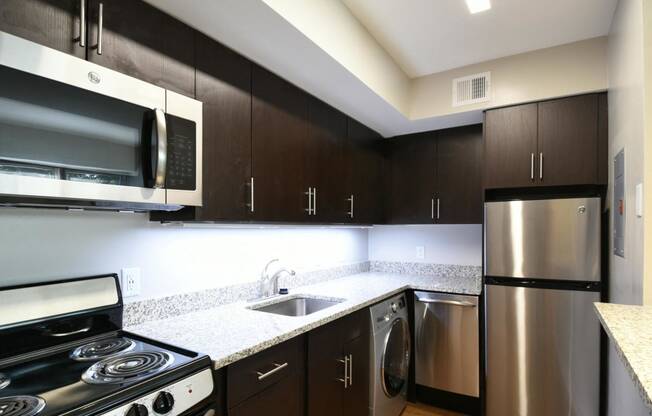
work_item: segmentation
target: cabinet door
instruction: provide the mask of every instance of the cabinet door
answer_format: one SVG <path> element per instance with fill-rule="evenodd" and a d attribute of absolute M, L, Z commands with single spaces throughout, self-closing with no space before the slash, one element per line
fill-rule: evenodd
<path fill-rule="evenodd" d="M 310 216 L 306 215 L 307 221 L 326 222 L 344 222 L 346 218 L 346 183 L 343 175 L 346 169 L 346 146 L 347 120 L 346 116 L 318 99 L 310 96 L 309 103 L 309 134 L 305 148 L 304 165 L 305 177 L 304 188 L 312 187 L 316 188 L 315 205 L 315 215 Z"/>
<path fill-rule="evenodd" d="M 485 115 L 485 123 L 484 170 L 485 188 L 529 187 L 535 184 L 535 167 L 532 163 L 537 151 L 537 104 L 528 104 L 487 111 Z"/>
<path fill-rule="evenodd" d="M 307 386 L 308 392 L 307 396 L 308 404 L 308 416 L 327 416 L 340 415 L 343 404 L 344 381 L 345 370 L 344 355 L 339 335 L 338 322 L 325 325 L 308 333 L 308 359 Z"/>
<path fill-rule="evenodd" d="M 255 219 L 262 221 L 277 221 L 296 222 L 305 220 L 305 211 L 308 207 L 308 198 L 305 194 L 303 169 L 304 165 L 304 148 L 308 133 L 308 97 L 305 93 L 289 83 L 260 67 L 254 65 L 252 72 L 252 151 L 253 175 L 255 179 Z"/>
<path fill-rule="evenodd" d="M 256 396 L 250 398 L 228 411 L 229 416 L 300 416 L 304 415 L 303 396 L 303 379 L 298 373 L 284 379 Z"/>
<path fill-rule="evenodd" d="M 351 341 L 344 345 L 344 353 L 350 358 L 350 383 L 343 395 L 343 408 L 342 415 L 347 416 L 351 416 L 366 415 L 369 408 L 369 383 L 370 371 L 369 342 L 367 336 L 362 336 Z"/>
<path fill-rule="evenodd" d="M 591 94 L 560 99 L 539 103 L 538 108 L 539 165 L 536 175 L 541 185 L 549 186 L 593 184 L 598 183 L 598 94 Z"/>
<path fill-rule="evenodd" d="M 482 224 L 482 209 L 483 205 L 482 184 L 482 125 L 464 127 L 442 130 L 438 132 L 437 143 L 437 178 L 438 182 L 437 203 L 437 223 L 448 224 Z"/>
<path fill-rule="evenodd" d="M 436 191 L 436 132 L 427 132 L 394 138 L 390 148 L 391 188 L 389 198 L 389 219 L 390 223 L 413 224 L 420 224 L 433 223 L 435 219 L 434 207 Z"/>
<path fill-rule="evenodd" d="M 248 60 L 208 37 L 197 34 L 197 99 L 203 102 L 203 122 L 204 128 L 203 163 L 204 197 L 199 220 L 246 220 L 252 217 L 250 180 L 252 175 L 251 162 L 251 64 Z"/>
<path fill-rule="evenodd" d="M 89 0 L 89 39 L 88 59 L 98 64 L 191 97 L 195 95 L 195 72 L 194 33 L 193 29 L 141 0 Z M 100 8 L 103 3 L 102 21 L 103 29 L 99 32 Z"/>
<path fill-rule="evenodd" d="M 86 55 L 86 48 L 80 37 L 82 33 L 81 20 L 81 8 L 87 0 L 1 0 L 0 5 L 0 30 L 35 42 L 84 59 Z"/>
<path fill-rule="evenodd" d="M 347 142 L 349 166 L 347 172 L 347 199 L 353 194 L 353 203 L 349 200 L 345 201 L 345 214 L 348 218 L 348 222 L 359 224 L 370 224 L 382 222 L 383 206 L 383 158 L 381 150 L 381 136 L 353 119 L 349 119 L 347 133 L 348 138 Z M 353 215 L 348 214 L 353 207 Z"/>

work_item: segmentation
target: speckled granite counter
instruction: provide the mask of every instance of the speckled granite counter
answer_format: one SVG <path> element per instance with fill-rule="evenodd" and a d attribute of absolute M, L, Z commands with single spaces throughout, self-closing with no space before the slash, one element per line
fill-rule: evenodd
<path fill-rule="evenodd" d="M 160 320 L 148 322 L 125 328 L 129 331 L 192 350 L 208 354 L 213 360 L 215 369 L 220 368 L 367 306 L 407 289 L 425 290 L 464 294 L 479 295 L 481 291 L 481 280 L 480 276 L 449 277 L 404 275 L 374 272 L 358 274 L 321 283 L 297 288 L 291 291 L 289 297 L 303 295 L 346 299 L 344 302 L 309 315 L 300 317 L 289 317 L 247 309 L 254 303 L 240 302 Z"/>
<path fill-rule="evenodd" d="M 602 325 L 612 341 L 615 348 L 636 386 L 645 404 L 652 414 L 652 307 L 599 303 L 595 303 L 595 307 Z"/>

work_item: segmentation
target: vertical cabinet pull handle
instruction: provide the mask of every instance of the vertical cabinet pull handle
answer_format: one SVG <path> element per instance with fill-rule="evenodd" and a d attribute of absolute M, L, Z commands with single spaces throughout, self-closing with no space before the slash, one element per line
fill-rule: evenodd
<path fill-rule="evenodd" d="M 80 0 L 80 35 L 79 46 L 81 47 L 85 47 L 86 41 L 86 0 Z"/>
<path fill-rule="evenodd" d="M 305 210 L 307 211 L 309 216 L 312 215 L 313 209 L 312 202 L 313 188 L 311 187 L 309 187 L 307 192 L 303 193 L 308 196 L 308 208 Z"/>
<path fill-rule="evenodd" d="M 431 219 L 435 220 L 433 219 L 435 218 L 434 215 L 434 206 L 435 202 L 434 198 L 431 198 Z"/>
<path fill-rule="evenodd" d="M 539 179 L 542 180 L 543 180 L 543 171 L 544 157 L 542 151 L 539 156 Z"/>
<path fill-rule="evenodd" d="M 533 182 L 534 180 L 534 161 L 535 157 L 534 153 L 531 153 L 531 158 L 530 163 L 531 161 L 530 178 Z"/>
<path fill-rule="evenodd" d="M 102 44 L 103 22 L 103 3 L 99 3 L 98 22 L 98 29 L 96 50 L 98 55 L 102 55 Z"/>
<path fill-rule="evenodd" d="M 315 186 L 313 189 L 313 201 L 312 214 L 313 216 L 316 215 L 317 211 L 317 189 Z"/>
<path fill-rule="evenodd" d="M 344 364 L 344 378 L 342 379 L 338 379 L 336 380 L 344 383 L 344 387 L 346 390 L 349 386 L 349 356 L 345 356 L 343 360 L 341 359 L 337 361 Z"/>
<path fill-rule="evenodd" d="M 348 213 L 347 214 L 351 217 L 349 218 L 354 218 L 354 195 L 352 194 L 351 193 L 350 198 L 346 199 L 350 202 L 350 209 Z"/>
<path fill-rule="evenodd" d="M 353 384 L 353 356 L 351 353 L 349 356 L 349 386 L 352 386 Z"/>
<path fill-rule="evenodd" d="M 254 207 L 255 201 L 255 193 L 254 182 L 254 178 L 253 175 L 250 179 L 250 212 L 253 213 L 255 209 L 255 205 Z"/>
<path fill-rule="evenodd" d="M 438 221 L 440 218 L 440 198 L 437 198 L 436 203 L 437 201 L 436 208 L 436 217 Z"/>

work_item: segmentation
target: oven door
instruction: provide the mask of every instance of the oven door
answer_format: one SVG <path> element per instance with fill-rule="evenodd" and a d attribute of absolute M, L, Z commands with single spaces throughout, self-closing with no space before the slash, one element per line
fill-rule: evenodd
<path fill-rule="evenodd" d="M 167 137 L 165 124 L 166 90 L 136 79 L 0 31 L 0 196 L 5 204 L 20 205 L 44 205 L 91 206 L 97 208 L 133 207 L 166 209 L 165 168 L 167 153 L 164 145 Z M 149 123 L 154 126 L 149 138 L 149 146 L 144 146 L 143 134 Z M 154 169 L 152 174 L 144 168 L 152 160 Z M 155 180 L 151 182 L 148 175 L 154 174 Z"/>

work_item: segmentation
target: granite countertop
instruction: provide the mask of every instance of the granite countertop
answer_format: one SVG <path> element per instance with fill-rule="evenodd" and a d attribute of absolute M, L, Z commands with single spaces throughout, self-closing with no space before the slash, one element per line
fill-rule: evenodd
<path fill-rule="evenodd" d="M 652 307 L 601 303 L 594 303 L 598 316 L 605 330 L 612 341 L 617 352 L 624 364 L 648 409 L 652 412 Z"/>
<path fill-rule="evenodd" d="M 334 320 L 375 303 L 397 293 L 410 289 L 477 295 L 481 293 L 481 277 L 425 276 L 405 275 L 371 272 L 354 275 L 294 289 L 286 297 L 308 296 L 345 299 L 343 302 L 309 315 L 300 317 L 291 317 L 251 310 L 246 307 L 265 302 L 239 302 L 161 320 L 151 321 L 125 328 L 128 331 L 191 350 L 208 354 L 213 361 L 215 370 L 220 368 Z"/>

